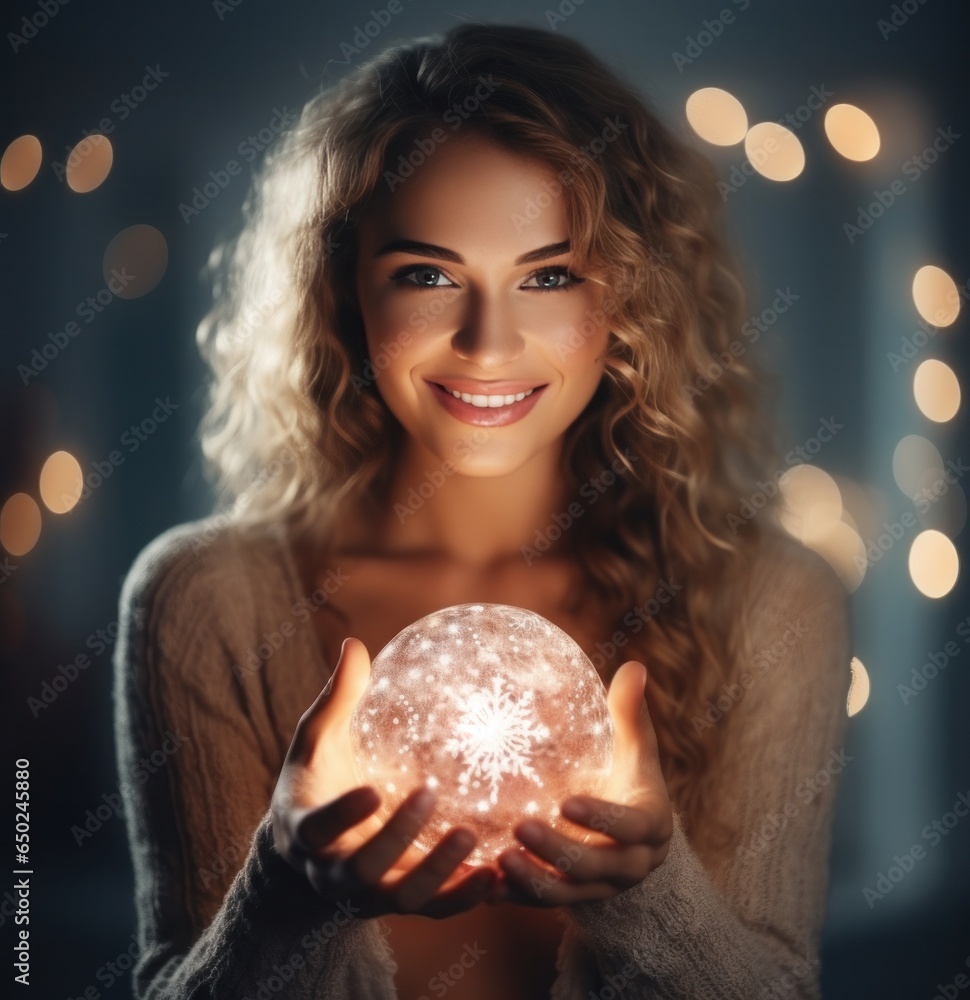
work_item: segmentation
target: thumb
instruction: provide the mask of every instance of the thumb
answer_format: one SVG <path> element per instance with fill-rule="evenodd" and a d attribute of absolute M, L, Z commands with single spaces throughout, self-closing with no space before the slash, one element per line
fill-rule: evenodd
<path fill-rule="evenodd" d="M 629 745 L 640 739 L 641 719 L 646 704 L 644 694 L 647 678 L 647 668 L 640 662 L 631 660 L 621 665 L 612 678 L 607 697 L 608 704 L 618 742 Z"/>
<path fill-rule="evenodd" d="M 313 740 L 327 722 L 348 720 L 366 689 L 370 675 L 371 661 L 366 647 L 362 641 L 349 636 L 343 642 L 338 660 L 331 677 L 301 720 L 301 728 L 305 728 L 309 737 Z"/>

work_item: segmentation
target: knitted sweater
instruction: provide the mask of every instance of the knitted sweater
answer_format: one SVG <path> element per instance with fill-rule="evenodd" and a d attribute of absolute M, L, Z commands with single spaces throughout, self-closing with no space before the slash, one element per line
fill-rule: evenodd
<path fill-rule="evenodd" d="M 139 952 L 133 975 L 136 997 L 173 1000 L 204 997 L 371 1000 L 396 997 L 393 959 L 379 920 L 359 918 L 350 907 L 325 901 L 275 852 L 268 806 L 297 722 L 329 678 L 292 551 L 280 526 L 245 539 L 236 529 L 205 518 L 168 529 L 139 552 L 122 585 L 115 660 L 115 722 L 121 784 L 134 869 Z M 718 721 L 718 712 L 738 713 L 737 725 L 716 764 L 719 790 L 710 810 L 736 810 L 744 837 L 730 860 L 708 870 L 690 845 L 678 812 L 666 860 L 642 882 L 608 900 L 565 906 L 553 1000 L 608 996 L 684 1000 L 818 997 L 818 944 L 825 911 L 832 814 L 838 773 L 842 770 L 851 633 L 844 589 L 824 560 L 785 535 L 759 568 L 759 588 L 749 608 L 757 651 L 743 687 L 725 692 L 698 727 Z"/>

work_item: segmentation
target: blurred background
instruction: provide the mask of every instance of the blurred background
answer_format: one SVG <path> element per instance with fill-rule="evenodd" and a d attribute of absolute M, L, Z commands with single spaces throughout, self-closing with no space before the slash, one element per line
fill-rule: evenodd
<path fill-rule="evenodd" d="M 729 229 L 750 281 L 750 317 L 738 339 L 781 377 L 780 435 L 792 450 L 781 476 L 789 529 L 832 561 L 851 595 L 855 655 L 822 959 L 826 998 L 970 996 L 961 975 L 970 975 L 970 604 L 966 574 L 968 427 L 961 391 L 968 379 L 968 126 L 965 67 L 967 4 L 932 0 L 768 4 L 762 0 L 689 0 L 667 5 L 601 0 L 550 3 L 381 1 L 343 5 L 229 0 L 138 9 L 128 4 L 13 0 L 2 13 L 4 118 L 0 140 L 0 273 L 4 310 L 0 355 L 0 654 L 6 691 L 5 764 L 12 788 L 16 759 L 30 760 L 32 984 L 43 997 L 126 996 L 133 944 L 132 880 L 113 753 L 111 664 L 120 583 L 137 552 L 164 529 L 213 511 L 195 440 L 205 378 L 193 332 L 212 295 L 200 272 L 214 243 L 236 232 L 254 165 L 310 95 L 396 39 L 444 30 L 460 19 L 546 26 L 579 39 L 629 81 L 718 166 Z M 8 956 L 14 939 L 12 876 L 0 888 L 0 923 Z"/>

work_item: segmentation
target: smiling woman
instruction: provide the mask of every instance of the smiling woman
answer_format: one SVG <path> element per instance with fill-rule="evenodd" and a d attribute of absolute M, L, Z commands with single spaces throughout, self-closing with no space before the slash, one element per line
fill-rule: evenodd
<path fill-rule="evenodd" d="M 831 569 L 775 526 L 771 501 L 732 529 L 730 516 L 779 463 L 762 403 L 763 374 L 742 357 L 702 392 L 693 389 L 714 353 L 727 351 L 743 317 L 741 284 L 718 236 L 720 203 L 714 170 L 658 120 L 632 89 L 575 41 L 533 28 L 463 24 L 444 35 L 397 44 L 313 99 L 265 162 L 239 239 L 218 254 L 217 302 L 197 335 L 214 375 L 201 443 L 232 517 L 175 526 L 143 549 L 124 583 L 117 662 L 119 754 L 136 877 L 141 953 L 134 979 L 138 996 L 402 998 L 417 1000 L 455 988 L 463 1000 L 636 996 L 750 998 L 766 987 L 815 997 L 835 781 L 793 809 L 795 786 L 822 768 L 842 739 L 850 669 L 845 595 Z M 495 864 L 472 868 L 473 830 L 453 827 L 426 854 L 412 843 L 435 812 L 434 792 L 417 781 L 385 823 L 376 819 L 382 789 L 357 785 L 349 724 L 369 682 L 370 657 L 406 626 L 446 606 L 498 603 L 534 611 L 564 630 L 592 660 L 606 689 L 614 736 L 611 776 L 601 799 L 576 794 L 559 805 L 583 836 L 524 816 Z M 129 779 L 135 766 L 178 723 L 189 738 L 158 779 L 142 787 Z M 801 637 L 768 672 L 753 678 L 747 668 L 795 620 Z M 766 851 L 743 851 L 769 815 L 785 815 L 786 827 Z M 703 720 L 712 698 L 738 690 L 716 725 Z M 242 833 L 251 840 L 246 858 L 221 853 Z M 260 474 L 284 452 L 293 459 L 272 476 Z"/>

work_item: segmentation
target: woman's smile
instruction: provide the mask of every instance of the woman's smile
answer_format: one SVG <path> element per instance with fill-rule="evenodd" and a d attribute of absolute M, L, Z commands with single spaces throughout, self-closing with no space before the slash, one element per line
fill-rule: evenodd
<path fill-rule="evenodd" d="M 478 392 L 462 391 L 466 386 L 458 384 L 464 380 L 449 380 L 445 383 L 424 379 L 434 397 L 449 414 L 466 423 L 481 426 L 496 427 L 503 426 L 519 421 L 531 411 L 548 385 L 539 385 L 528 388 L 510 389 L 513 384 L 495 383 L 494 388 L 507 391 L 486 391 L 489 387 L 487 383 L 478 384 Z"/>

